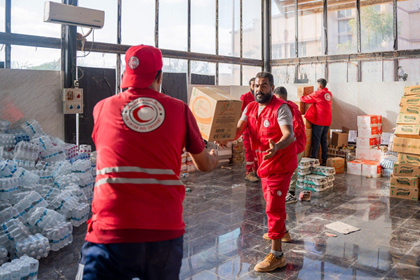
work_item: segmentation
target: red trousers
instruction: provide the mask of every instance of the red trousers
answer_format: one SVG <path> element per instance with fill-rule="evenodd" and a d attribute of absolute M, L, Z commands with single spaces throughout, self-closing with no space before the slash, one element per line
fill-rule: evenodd
<path fill-rule="evenodd" d="M 285 203 L 286 197 L 293 172 L 289 172 L 285 173 L 274 174 L 269 176 L 261 179 L 264 197 L 266 204 L 266 211 L 268 223 L 268 235 L 270 239 L 280 239 L 284 236 L 286 229 L 285 225 L 286 215 L 286 210 Z"/>
<path fill-rule="evenodd" d="M 248 133 L 244 133 L 242 137 L 245 150 L 246 168 L 247 174 L 254 171 L 256 172 L 258 168 L 256 154 L 255 156 L 255 152 L 252 148 L 251 145 L 251 141 Z"/>

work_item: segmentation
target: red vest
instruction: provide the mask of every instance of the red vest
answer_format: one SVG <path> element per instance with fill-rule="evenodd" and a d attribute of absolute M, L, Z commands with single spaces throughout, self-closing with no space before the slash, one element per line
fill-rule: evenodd
<path fill-rule="evenodd" d="M 300 101 L 306 103 L 312 103 L 305 115 L 305 118 L 313 124 L 321 126 L 330 126 L 332 119 L 332 96 L 331 92 L 329 92 L 328 88 L 325 88 L 314 92 L 309 95 L 301 97 Z"/>
<path fill-rule="evenodd" d="M 179 178 L 180 173 L 182 149 L 185 145 L 187 105 L 181 101 L 147 88 L 148 89 L 131 89 L 101 101 L 95 107 L 93 112 L 95 124 L 92 136 L 97 149 L 97 174 L 92 207 L 92 222 L 96 222 L 102 230 L 125 229 L 182 230 L 185 226 L 182 216 L 182 204 L 185 194 L 185 188 Z"/>
<path fill-rule="evenodd" d="M 242 102 L 242 106 L 241 110 L 244 111 L 244 110 L 248 105 L 249 104 L 255 101 L 255 97 L 253 93 L 250 91 L 246 93 L 242 95 L 241 95 L 240 99 Z M 243 134 L 245 135 L 243 136 L 248 136 L 249 134 L 248 128 L 246 128 Z"/>
<path fill-rule="evenodd" d="M 303 119 L 298 106 L 293 102 L 291 101 L 286 102 L 292 107 L 294 112 L 293 119 L 293 124 L 294 134 L 296 139 L 297 153 L 301 153 L 305 151 L 307 137 L 306 139 L 306 127 L 304 123 Z"/>
<path fill-rule="evenodd" d="M 280 150 L 271 158 L 267 160 L 263 160 L 263 156 L 267 153 L 264 152 L 270 148 L 269 143 L 270 139 L 277 143 L 281 139 L 283 135 L 277 121 L 277 114 L 281 105 L 287 103 L 277 98 L 273 97 L 268 105 L 263 110 L 258 117 L 258 109 L 259 105 L 257 102 L 253 102 L 248 105 L 247 110 L 248 126 L 253 150 L 255 150 L 258 160 L 258 176 L 263 178 L 273 174 L 294 171 L 297 167 L 297 158 L 296 141 L 295 141 L 284 149 Z M 293 108 L 289 106 L 293 115 Z"/>

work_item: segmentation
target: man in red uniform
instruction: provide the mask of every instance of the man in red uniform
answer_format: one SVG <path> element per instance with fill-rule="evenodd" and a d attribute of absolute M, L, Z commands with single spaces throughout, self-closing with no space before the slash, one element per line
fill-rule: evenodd
<path fill-rule="evenodd" d="M 326 88 L 327 82 L 325 79 L 322 78 L 317 80 L 318 86 L 318 90 L 314 92 L 309 95 L 301 97 L 300 101 L 306 103 L 310 103 L 312 104 L 306 113 L 305 117 L 308 121 L 312 123 L 312 149 L 311 158 L 317 158 L 320 144 L 322 148 L 322 165 L 326 165 L 327 158 L 328 154 L 328 148 L 327 139 L 329 128 L 332 118 L 332 95 L 330 91 Z"/>
<path fill-rule="evenodd" d="M 247 127 L 251 138 L 252 149 L 256 151 L 258 162 L 258 175 L 261 179 L 264 196 L 266 203 L 266 212 L 268 220 L 268 236 L 272 241 L 271 251 L 264 260 L 257 264 L 254 268 L 255 271 L 264 272 L 272 271 L 287 264 L 282 251 L 282 239 L 285 235 L 286 230 L 285 223 L 286 215 L 285 204 L 285 200 L 291 178 L 297 166 L 296 145 L 293 133 L 293 110 L 287 103 L 273 96 L 274 84 L 273 74 L 266 72 L 261 72 L 256 75 L 255 86 L 256 102 L 252 102 L 245 108 L 237 127 L 236 139 L 240 137 Z M 222 146 L 226 143 L 220 143 Z"/>
<path fill-rule="evenodd" d="M 243 142 L 245 148 L 246 168 L 246 173 L 245 180 L 251 182 L 258 182 L 259 180 L 256 173 L 257 169 L 257 161 L 255 153 L 251 147 L 251 142 L 248 129 L 245 130 L 242 136 Z M 250 91 L 242 95 L 240 98 L 242 102 L 242 113 L 247 105 L 255 101 L 254 91 L 255 81 L 255 77 L 250 79 L 249 83 Z"/>
<path fill-rule="evenodd" d="M 299 164 L 303 156 L 305 150 L 306 144 L 306 129 L 299 107 L 293 102 L 288 100 L 288 94 L 286 88 L 282 87 L 278 87 L 274 90 L 274 94 L 279 98 L 286 102 L 292 107 L 294 112 L 293 121 L 293 129 L 296 140 L 297 150 L 297 160 Z M 296 169 L 292 177 L 290 184 L 288 193 L 286 197 L 286 204 L 294 203 L 298 202 L 295 193 L 298 174 L 298 169 Z"/>
<path fill-rule="evenodd" d="M 246 173 L 245 180 L 254 183 L 259 181 L 257 174 L 258 165 L 257 164 L 257 159 L 255 155 L 255 151 L 252 150 L 251 145 L 251 140 L 249 137 L 249 132 L 246 128 L 242 137 L 244 143 L 245 151 L 246 169 Z M 255 101 L 254 90 L 255 82 L 255 78 L 251 78 L 249 81 L 249 91 L 241 96 L 242 106 L 242 113 L 248 104 Z"/>
<path fill-rule="evenodd" d="M 150 46 L 141 45 L 132 47 L 126 52 L 126 69 L 121 86 L 129 90 L 103 100 L 95 106 L 93 113 L 95 123 L 92 136 L 97 149 L 97 174 L 92 207 L 93 216 L 88 222 L 86 241 L 82 248 L 78 273 L 75 279 L 130 279 L 134 278 L 147 279 L 179 279 L 179 275 L 183 253 L 183 237 L 185 225 L 182 216 L 182 204 L 185 194 L 185 188 L 179 178 L 181 166 L 181 156 L 184 146 L 191 155 L 197 168 L 202 171 L 210 171 L 217 165 L 218 159 L 213 150 L 210 154 L 206 151 L 196 122 L 187 105 L 181 101 L 158 92 L 162 81 L 162 56 L 160 50 Z"/>

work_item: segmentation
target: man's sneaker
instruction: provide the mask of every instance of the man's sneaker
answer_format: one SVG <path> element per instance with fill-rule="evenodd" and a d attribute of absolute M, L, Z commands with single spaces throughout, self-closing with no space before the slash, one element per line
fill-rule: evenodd
<path fill-rule="evenodd" d="M 286 232 L 281 241 L 287 243 L 291 241 L 291 237 L 289 233 L 290 232 Z M 271 240 L 268 235 L 268 233 L 266 233 L 263 235 L 263 239 L 267 240 Z"/>
<path fill-rule="evenodd" d="M 296 196 L 289 192 L 288 191 L 286 198 L 286 204 L 296 203 L 298 201 L 296 197 Z"/>
<path fill-rule="evenodd" d="M 255 173 L 253 172 L 248 173 L 245 177 L 245 180 L 250 182 L 254 182 L 253 183 L 260 181 L 259 180 Z"/>
<path fill-rule="evenodd" d="M 255 271 L 260 272 L 268 272 L 273 271 L 278 268 L 286 266 L 287 263 L 285 259 L 284 254 L 281 258 L 277 258 L 273 253 L 269 253 L 264 260 L 257 264 L 254 268 Z"/>

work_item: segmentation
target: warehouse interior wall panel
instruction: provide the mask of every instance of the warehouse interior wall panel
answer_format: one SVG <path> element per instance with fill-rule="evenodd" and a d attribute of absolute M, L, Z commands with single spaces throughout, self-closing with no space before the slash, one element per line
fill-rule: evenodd
<path fill-rule="evenodd" d="M 64 139 L 64 119 L 61 94 L 62 90 L 62 72 L 56 71 L 9 69 L 0 69 L 0 119 L 7 120 L 13 123 L 15 127 L 19 127 L 20 124 L 29 119 L 34 119 L 39 122 L 45 133 Z"/>
<path fill-rule="evenodd" d="M 187 92 L 187 74 L 185 73 L 167 73 L 163 72 L 162 93 L 181 100 L 187 103 L 188 99 Z"/>

